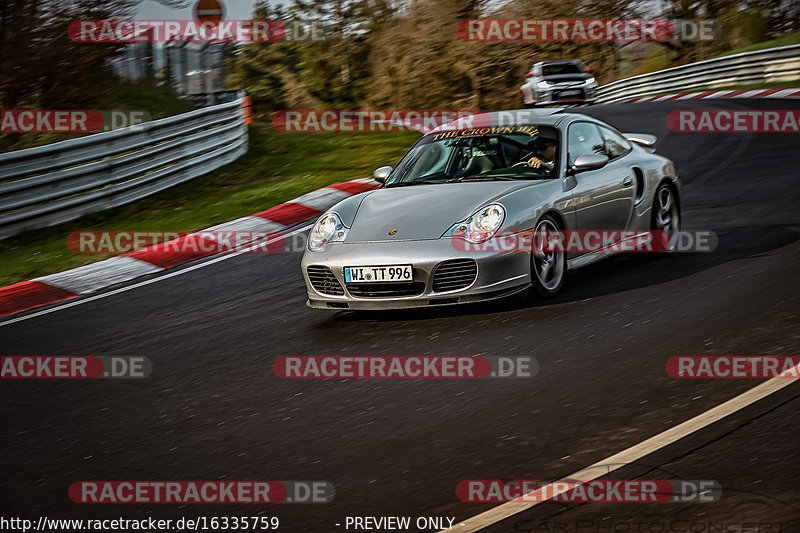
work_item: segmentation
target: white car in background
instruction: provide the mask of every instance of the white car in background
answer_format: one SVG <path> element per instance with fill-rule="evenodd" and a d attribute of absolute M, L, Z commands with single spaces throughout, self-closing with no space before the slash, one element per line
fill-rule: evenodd
<path fill-rule="evenodd" d="M 561 61 L 547 61 L 534 64 L 530 71 L 526 76 L 526 82 L 520 88 L 522 92 L 525 105 L 530 106 L 558 104 L 593 104 L 598 85 L 592 74 L 593 70 L 588 68 L 579 60 L 563 60 Z"/>

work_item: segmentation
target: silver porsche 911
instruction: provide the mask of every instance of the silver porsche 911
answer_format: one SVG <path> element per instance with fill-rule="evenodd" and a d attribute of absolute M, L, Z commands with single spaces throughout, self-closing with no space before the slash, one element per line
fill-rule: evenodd
<path fill-rule="evenodd" d="M 531 121 L 531 110 L 489 113 L 479 125 L 449 124 L 423 135 L 395 167 L 380 167 L 372 176 L 382 187 L 344 199 L 321 216 L 311 230 L 302 263 L 310 307 L 326 309 L 392 309 L 466 303 L 501 298 L 527 291 L 546 298 L 562 290 L 567 272 L 628 248 L 620 243 L 658 232 L 668 237 L 662 252 L 671 252 L 680 221 L 678 178 L 672 161 L 654 153 L 655 136 L 644 134 L 622 134 L 607 124 L 584 115 L 553 109 L 537 112 Z M 494 242 L 510 235 L 552 235 L 561 231 L 592 237 L 601 246 L 568 248 L 550 246 L 508 247 Z"/>

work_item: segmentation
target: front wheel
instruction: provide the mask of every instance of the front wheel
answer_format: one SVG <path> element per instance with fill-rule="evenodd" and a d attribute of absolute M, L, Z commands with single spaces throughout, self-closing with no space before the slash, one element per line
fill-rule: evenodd
<path fill-rule="evenodd" d="M 671 253 L 675 251 L 680 225 L 680 211 L 676 195 L 671 187 L 667 183 L 662 183 L 656 191 L 653 203 L 651 225 L 652 230 L 663 232 L 666 243 L 663 251 L 667 253 Z"/>
<path fill-rule="evenodd" d="M 531 274 L 533 290 L 541 297 L 552 297 L 560 292 L 565 282 L 567 272 L 565 252 L 549 250 L 547 246 L 547 235 L 561 230 L 556 220 L 547 214 L 539 220 L 534 233 L 534 248 L 531 258 Z"/>

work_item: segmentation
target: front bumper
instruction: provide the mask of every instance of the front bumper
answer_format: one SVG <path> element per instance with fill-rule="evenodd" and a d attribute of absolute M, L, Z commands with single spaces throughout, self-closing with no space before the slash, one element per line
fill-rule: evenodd
<path fill-rule="evenodd" d="M 463 250 L 463 244 L 456 246 L 450 238 L 425 240 L 358 243 L 336 243 L 328 245 L 325 250 L 318 252 L 306 251 L 301 262 L 308 298 L 307 305 L 313 308 L 330 309 L 398 309 L 484 301 L 508 296 L 524 289 L 530 285 L 530 254 L 519 252 L 482 251 L 477 249 Z M 419 289 L 413 295 L 361 296 L 352 293 L 363 293 L 366 284 L 347 284 L 344 279 L 344 267 L 391 265 L 403 265 L 412 264 L 414 282 Z M 449 260 L 474 260 L 477 270 L 474 279 L 468 286 L 455 290 L 437 290 L 434 286 L 434 274 L 441 263 Z M 308 266 L 328 267 L 341 288 L 342 295 L 320 292 L 311 284 Z M 404 285 L 398 289 L 407 289 L 410 285 Z"/>
<path fill-rule="evenodd" d="M 537 89 L 535 96 L 535 103 L 539 105 L 578 103 L 593 104 L 595 97 L 595 86 L 566 86 L 553 85 L 545 89 Z"/>

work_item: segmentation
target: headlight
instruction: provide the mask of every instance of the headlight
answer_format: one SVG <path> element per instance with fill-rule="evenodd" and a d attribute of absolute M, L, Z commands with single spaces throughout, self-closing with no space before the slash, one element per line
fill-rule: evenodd
<path fill-rule="evenodd" d="M 505 215 L 505 210 L 503 206 L 499 204 L 491 204 L 486 206 L 470 217 L 452 226 L 442 237 L 459 237 L 473 243 L 479 243 L 487 240 L 495 234 L 504 221 Z"/>
<path fill-rule="evenodd" d="M 589 77 L 591 78 L 586 79 L 584 83 L 587 85 L 590 85 L 595 83 L 595 78 L 593 77 Z"/>
<path fill-rule="evenodd" d="M 328 242 L 339 242 L 344 241 L 349 230 L 342 222 L 339 216 L 335 213 L 327 213 L 318 220 L 310 232 L 308 247 L 310 251 L 320 251 Z"/>
<path fill-rule="evenodd" d="M 546 88 L 550 87 L 551 84 L 547 81 L 540 81 L 542 82 L 538 82 L 537 86 L 540 88 Z"/>

